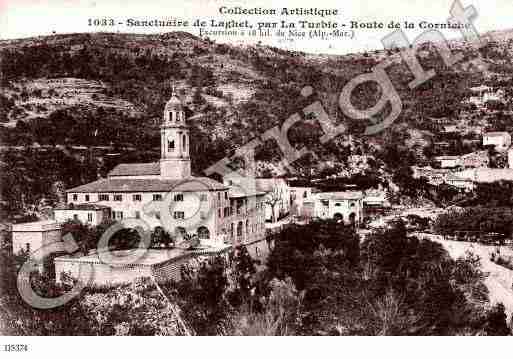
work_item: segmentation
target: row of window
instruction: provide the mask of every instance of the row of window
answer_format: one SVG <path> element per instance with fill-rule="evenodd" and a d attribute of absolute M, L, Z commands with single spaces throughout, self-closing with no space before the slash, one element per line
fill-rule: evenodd
<path fill-rule="evenodd" d="M 222 230 L 223 233 L 229 234 L 230 237 L 234 237 L 234 231 L 236 228 L 236 236 L 239 237 L 243 236 L 244 232 L 244 226 L 245 228 L 246 235 L 249 235 L 250 233 L 254 233 L 260 229 L 262 230 L 266 228 L 264 223 L 256 223 L 250 224 L 248 219 L 246 222 L 245 227 L 243 222 L 239 222 L 235 228 L 235 223 L 230 223 L 229 227 Z"/>
<path fill-rule="evenodd" d="M 225 218 L 233 215 L 235 211 L 234 212 L 234 207 L 226 207 L 222 208 L 218 208 L 218 214 L 219 218 Z M 264 204 L 262 203 L 256 203 L 255 208 L 255 210 L 259 210 L 264 208 Z M 242 209 L 243 207 L 237 203 L 236 213 L 239 215 L 242 213 Z M 252 209 L 247 209 L 250 210 Z"/>
<path fill-rule="evenodd" d="M 110 201 L 110 194 L 98 194 L 99 201 Z M 184 200 L 183 194 L 174 194 L 173 201 L 180 202 Z M 132 201 L 137 202 L 142 200 L 142 194 L 132 194 Z M 113 194 L 113 201 L 123 201 L 123 194 Z M 152 194 L 153 201 L 162 201 L 163 199 L 162 194 Z M 200 194 L 200 202 L 207 202 L 208 198 L 207 194 Z M 77 202 L 79 198 L 78 194 L 73 194 L 72 199 Z M 85 201 L 88 202 L 90 201 L 90 195 L 86 194 L 84 197 Z"/>
<path fill-rule="evenodd" d="M 125 217 L 123 211 L 112 211 L 112 219 L 117 220 L 121 220 Z M 184 219 L 186 214 L 182 211 L 176 211 L 174 212 L 173 213 L 173 218 L 176 219 Z M 154 213 L 155 218 L 161 220 L 161 215 L 159 211 L 155 212 Z M 140 219 L 141 215 L 140 211 L 135 211 L 135 218 Z"/>

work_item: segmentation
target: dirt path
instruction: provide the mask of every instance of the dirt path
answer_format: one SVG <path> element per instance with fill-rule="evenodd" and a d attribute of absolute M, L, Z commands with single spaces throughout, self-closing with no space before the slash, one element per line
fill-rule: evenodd
<path fill-rule="evenodd" d="M 444 240 L 439 236 L 433 235 L 423 234 L 418 237 L 428 238 L 433 241 L 440 243 L 449 253 L 455 259 L 464 255 L 468 250 L 480 256 L 481 260 L 482 270 L 489 274 L 485 280 L 485 284 L 489 291 L 490 302 L 493 304 L 500 302 L 504 304 L 509 319 L 513 313 L 513 271 L 498 265 L 490 261 L 490 254 L 497 247 L 484 245 L 473 243 Z M 513 255 L 513 250 L 503 247 L 500 252 Z"/>

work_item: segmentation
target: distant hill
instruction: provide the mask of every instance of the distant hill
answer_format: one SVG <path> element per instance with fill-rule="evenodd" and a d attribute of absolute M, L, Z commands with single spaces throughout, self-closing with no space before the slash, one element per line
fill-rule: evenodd
<path fill-rule="evenodd" d="M 199 170 L 221 158 L 237 146 L 246 142 L 278 124 L 316 99 L 320 99 L 331 117 L 347 124 L 351 133 L 357 135 L 365 128 L 366 122 L 345 118 L 338 108 L 338 95 L 345 84 L 355 76 L 368 72 L 383 59 L 394 55 L 397 61 L 386 70 L 403 100 L 404 109 L 397 123 L 415 129 L 417 120 L 427 117 L 453 116 L 458 112 L 470 86 L 493 80 L 493 75 L 511 73 L 511 32 L 493 33 L 499 40 L 481 51 L 491 69 L 484 73 L 459 67 L 447 69 L 430 44 L 423 47 L 420 60 L 426 68 L 434 68 L 438 76 L 415 90 L 410 90 L 408 84 L 413 78 L 397 51 L 379 51 L 341 56 L 313 55 L 263 46 L 236 46 L 221 44 L 181 32 L 158 35 L 145 35 L 110 33 L 57 35 L 16 40 L 0 41 L 1 72 L 0 121 L 9 127 L 1 129 L 2 142 L 14 145 L 36 142 L 40 144 L 55 143 L 131 146 L 142 151 L 153 150 L 159 143 L 157 130 L 163 107 L 174 84 L 187 104 L 195 137 L 193 153 Z M 342 136 L 327 147 L 319 144 L 320 129 L 316 121 L 306 121 L 291 131 L 290 136 L 298 146 L 304 144 L 314 148 L 321 159 L 339 161 L 347 140 Z M 366 84 L 358 88 L 352 99 L 355 104 L 363 108 L 373 105 L 379 97 L 374 84 Z M 258 152 L 258 158 L 266 164 L 279 161 L 279 151 L 275 145 L 270 144 Z M 470 59 L 479 53 L 468 44 L 452 42 L 452 50 Z M 386 134 L 368 139 L 355 138 L 358 144 L 364 141 L 380 146 L 392 137 Z M 308 84 L 317 90 L 312 98 L 305 99 L 300 96 L 300 90 Z"/>

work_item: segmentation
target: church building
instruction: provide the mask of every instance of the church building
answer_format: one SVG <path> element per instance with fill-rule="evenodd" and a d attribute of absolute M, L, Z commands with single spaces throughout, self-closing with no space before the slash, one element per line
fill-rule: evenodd
<path fill-rule="evenodd" d="M 202 245 L 209 246 L 232 244 L 247 244 L 249 249 L 252 243 L 265 241 L 265 194 L 260 192 L 244 193 L 234 187 L 223 184 L 207 177 L 194 177 L 191 172 L 190 143 L 191 139 L 183 104 L 174 92 L 172 96 L 165 106 L 161 128 L 161 154 L 159 162 L 119 164 L 104 178 L 67 190 L 67 203 L 64 207 L 55 209 L 56 217 L 61 221 L 68 219 L 79 219 L 83 222 L 95 225 L 107 216 L 118 221 L 131 219 L 147 224 L 147 229 L 151 230 L 161 226 L 177 239 L 182 238 L 184 234 L 197 234 Z"/>

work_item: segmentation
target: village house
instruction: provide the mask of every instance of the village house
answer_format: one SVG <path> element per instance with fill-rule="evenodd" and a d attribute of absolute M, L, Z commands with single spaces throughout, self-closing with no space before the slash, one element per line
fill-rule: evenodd
<path fill-rule="evenodd" d="M 314 216 L 323 219 L 334 219 L 356 226 L 360 225 L 363 218 L 363 200 L 364 196 L 362 192 L 356 191 L 347 191 L 343 192 L 323 192 L 319 193 L 314 196 Z"/>
<path fill-rule="evenodd" d="M 488 132 L 483 134 L 483 146 L 494 146 L 497 151 L 503 151 L 507 149 L 511 146 L 511 135 L 507 132 Z"/>
<path fill-rule="evenodd" d="M 53 220 L 47 220 L 43 221 L 31 222 L 25 223 L 13 224 L 10 229 L 12 238 L 12 248 L 13 254 L 27 253 L 29 256 L 37 262 L 34 269 L 43 272 L 43 260 L 53 253 L 56 248 L 52 245 L 61 241 L 61 224 Z"/>

